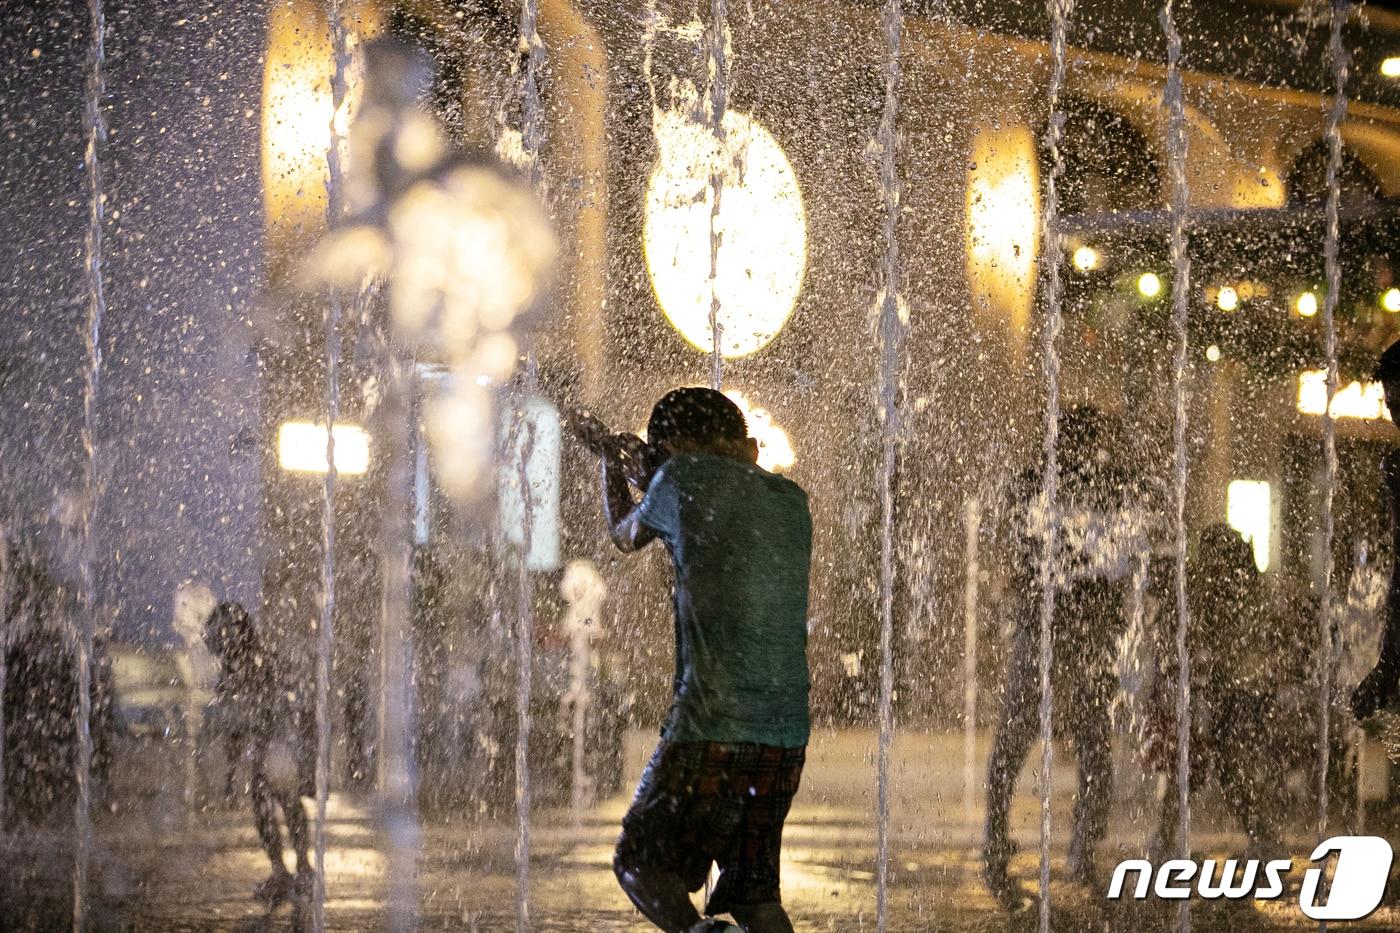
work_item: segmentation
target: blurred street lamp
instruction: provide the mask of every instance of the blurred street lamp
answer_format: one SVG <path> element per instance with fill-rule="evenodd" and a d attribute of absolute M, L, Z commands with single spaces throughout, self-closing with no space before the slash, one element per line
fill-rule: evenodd
<path fill-rule="evenodd" d="M 1386 311 L 1392 313 L 1400 312 L 1400 288 L 1391 287 L 1384 291 L 1381 296 L 1380 301 L 1381 307 Z"/>
<path fill-rule="evenodd" d="M 1089 272 L 1098 268 L 1101 260 L 1099 252 L 1091 246 L 1082 245 L 1074 250 L 1072 260 L 1075 268 L 1081 272 Z"/>
<path fill-rule="evenodd" d="M 1380 66 L 1380 71 L 1383 76 L 1393 78 L 1400 77 L 1400 56 L 1391 56 L 1384 59 Z"/>
<path fill-rule="evenodd" d="M 363 100 L 351 126 L 351 216 L 325 236 L 303 263 L 302 287 L 354 290 L 373 277 L 386 281 L 391 322 L 396 335 L 423 360 L 443 363 L 450 372 L 446 391 L 426 408 L 424 418 L 444 491 L 464 501 L 486 492 L 485 475 L 492 458 L 493 384 L 509 377 L 517 365 L 520 341 L 548 289 L 557 248 L 550 221 L 526 180 L 493 159 L 455 151 L 419 100 L 431 81 L 432 65 L 421 52 L 398 40 L 379 39 L 365 45 Z"/>
<path fill-rule="evenodd" d="M 1237 309 L 1240 298 L 1238 293 L 1234 287 L 1226 285 L 1219 288 L 1216 297 L 1216 303 L 1218 308 L 1224 312 L 1231 312 Z"/>
<path fill-rule="evenodd" d="M 1213 363 L 1218 362 L 1221 358 L 1221 351 L 1218 345 L 1212 344 L 1205 349 L 1205 356 L 1208 361 Z"/>

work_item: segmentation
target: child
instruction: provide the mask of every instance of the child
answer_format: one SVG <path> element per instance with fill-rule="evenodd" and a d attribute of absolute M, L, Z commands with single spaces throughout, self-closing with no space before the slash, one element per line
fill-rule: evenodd
<path fill-rule="evenodd" d="M 1065 413 L 1060 425 L 1056 547 L 1052 583 L 1056 588 L 1051 626 L 1053 646 L 1052 691 L 1061 711 L 1056 721 L 1070 736 L 1078 764 L 1078 784 L 1068 862 L 1072 878 L 1090 888 L 1096 886 L 1096 848 L 1106 832 L 1113 776 L 1111 705 L 1116 690 L 1115 651 L 1125 625 L 1122 608 L 1133 559 L 1146 546 L 1145 521 L 1132 501 L 1136 486 L 1119 464 L 1126 446 L 1120 420 L 1089 406 L 1076 406 Z M 1010 649 L 1005 694 L 989 760 L 984 869 L 988 889 L 1003 906 L 1016 910 L 1027 905 L 1020 887 L 1012 881 L 1007 868 L 1014 847 L 1009 834 L 1009 814 L 1016 783 L 1038 730 L 1041 585 L 1040 573 L 1046 517 L 1037 503 L 1043 478 L 1038 465 L 1024 472 L 1012 494 L 1015 525 L 1013 578 L 1019 600 Z"/>
<path fill-rule="evenodd" d="M 248 751 L 251 765 L 250 789 L 258 835 L 271 864 L 272 874 L 255 888 L 255 897 L 272 906 L 294 895 L 308 896 L 313 884 L 313 870 L 308 857 L 308 827 L 301 797 L 314 797 L 315 724 L 303 698 L 286 678 L 276 657 L 262 647 L 251 616 L 238 602 L 223 602 L 209 615 L 205 628 L 205 642 L 220 664 L 214 699 L 223 710 L 230 728 L 230 740 L 239 743 L 239 754 Z M 296 877 L 291 876 L 283 862 L 281 832 L 275 812 L 280 807 L 296 857 Z"/>
<path fill-rule="evenodd" d="M 1384 496 L 1389 505 L 1390 523 L 1392 538 L 1392 566 L 1385 611 L 1385 623 L 1379 658 L 1375 667 L 1356 688 L 1352 696 L 1353 711 L 1358 720 L 1367 719 L 1400 699 L 1400 448 L 1386 454 L 1381 462 Z M 1387 408 L 1394 423 L 1400 424 L 1400 340 L 1389 346 L 1381 356 L 1374 377 L 1382 384 Z"/>
<path fill-rule="evenodd" d="M 1269 612 L 1251 545 L 1230 525 L 1218 522 L 1204 529 L 1187 573 L 1190 666 L 1191 734 L 1189 747 L 1192 791 L 1212 777 L 1248 839 L 1247 857 L 1277 858 L 1281 840 L 1274 820 L 1282 802 L 1266 762 L 1277 758 L 1275 736 L 1281 715 L 1274 694 L 1277 680 L 1278 630 Z M 1170 647 L 1157 686 L 1157 701 L 1164 712 L 1154 720 L 1166 726 L 1152 743 L 1165 751 L 1162 764 L 1168 778 L 1152 852 L 1174 852 L 1179 819 L 1179 785 L 1177 780 L 1175 702 L 1178 673 L 1175 649 Z M 1157 643 L 1173 646 L 1174 633 L 1163 632 Z M 1164 621 L 1175 630 L 1175 611 L 1163 613 Z"/>
<path fill-rule="evenodd" d="M 728 912 L 749 933 L 783 933 L 793 930 L 780 899 L 779 864 L 783 824 L 800 780 L 809 732 L 806 630 L 811 524 L 806 494 L 794 483 L 757 467 L 757 447 L 737 406 L 717 390 L 683 387 L 669 393 L 654 406 L 647 429 L 648 444 L 630 435 L 609 435 L 591 418 L 574 426 L 581 439 L 601 456 L 605 516 L 612 541 L 622 551 L 633 551 L 660 537 L 671 555 L 675 572 L 674 605 L 677 654 L 672 703 L 656 750 L 642 777 L 615 852 L 615 874 L 631 901 L 657 928 L 673 933 L 734 929 L 712 917 Z M 712 862 L 721 872 L 701 919 L 688 897 L 705 883 Z M 647 491 L 640 504 L 633 500 L 629 480 Z"/>

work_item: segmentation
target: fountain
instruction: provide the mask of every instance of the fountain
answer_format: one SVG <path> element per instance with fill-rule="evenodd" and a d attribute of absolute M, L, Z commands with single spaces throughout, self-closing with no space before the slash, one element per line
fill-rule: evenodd
<path fill-rule="evenodd" d="M 336 488 L 335 429 L 340 412 L 341 296 L 332 292 L 326 303 L 324 346 L 325 384 L 325 471 L 322 492 L 322 550 L 319 617 L 317 622 L 314 711 L 316 728 L 314 854 L 315 878 L 312 899 L 312 928 L 317 933 L 325 931 L 326 867 L 326 823 L 331 771 L 331 734 L 330 701 L 336 595 Z M 334 67 L 331 83 L 331 116 L 327 160 L 327 225 L 332 228 L 341 223 L 346 212 L 342 150 L 345 142 L 336 124 L 348 95 L 348 74 L 351 64 L 350 36 L 338 0 L 328 0 L 326 14 L 333 52 Z"/>
<path fill-rule="evenodd" d="M 723 367 L 721 305 L 719 289 L 719 262 L 723 234 L 720 227 L 720 220 L 725 174 L 730 171 L 725 122 L 728 106 L 729 81 L 727 0 L 711 0 L 707 53 L 708 88 L 705 117 L 714 140 L 714 153 L 711 161 L 708 193 L 710 202 L 709 231 L 709 312 L 711 339 L 711 388 L 720 389 L 723 381 Z"/>
<path fill-rule="evenodd" d="M 894 472 L 900 433 L 900 376 L 904 325 L 899 312 L 900 280 L 898 225 L 900 206 L 900 184 L 897 169 L 897 132 L 901 41 L 903 22 L 900 0 L 887 0 L 881 22 L 885 43 L 884 101 L 877 139 L 880 155 L 880 185 L 884 210 L 883 235 L 884 252 L 880 269 L 881 295 L 878 323 L 880 358 L 878 376 L 882 457 L 880 476 L 881 528 L 880 569 L 880 669 L 877 770 L 876 924 L 881 933 L 887 928 L 890 845 L 890 750 L 893 737 L 895 534 Z"/>
<path fill-rule="evenodd" d="M 1324 471 L 1322 481 L 1322 543 L 1324 559 L 1319 617 L 1318 714 L 1317 831 L 1322 838 L 1326 836 L 1329 803 L 1328 782 L 1331 737 L 1330 718 L 1333 696 L 1334 635 L 1332 616 L 1335 524 L 1334 503 L 1338 466 L 1335 422 L 1332 413 L 1332 403 L 1337 392 L 1339 371 L 1336 318 L 1341 291 L 1341 268 L 1339 256 L 1342 145 L 1341 126 L 1346 115 L 1349 57 L 1341 35 L 1351 6 L 1344 0 L 1337 0 L 1330 7 L 1328 54 L 1333 68 L 1334 94 L 1326 125 L 1327 152 L 1324 260 L 1327 290 L 1323 302 L 1324 345 L 1327 393 L 1322 419 Z"/>
<path fill-rule="evenodd" d="M 1040 603 L 1039 630 L 1040 815 L 1039 888 L 1038 922 L 1041 933 L 1049 933 L 1051 913 L 1050 866 L 1052 778 L 1053 774 L 1052 691 L 1053 642 L 1052 631 L 1059 571 L 1055 564 L 1058 525 L 1057 506 L 1059 476 L 1058 445 L 1060 406 L 1060 360 L 1056 342 L 1063 324 L 1061 269 L 1064 245 L 1059 223 L 1058 183 L 1064 167 L 1060 149 L 1063 118 L 1058 109 L 1065 76 L 1069 6 L 1068 0 L 1047 0 L 1051 26 L 1050 49 L 1051 55 L 1050 78 L 1047 89 L 1048 113 L 1046 143 L 1051 169 L 1045 185 L 1043 228 L 1047 246 L 1044 260 L 1047 280 L 1045 291 L 1046 318 L 1042 326 L 1042 360 L 1046 398 L 1046 407 L 1039 509 L 1044 517 L 1039 570 Z"/>
<path fill-rule="evenodd" d="M 34 119 L 14 121 L 17 168 L 1 171 L 23 242 L 0 374 L 6 477 L 0 483 L 0 851 L 15 868 L 0 897 L 20 925 L 159 929 L 276 913 L 253 902 L 248 805 L 208 794 L 226 728 L 184 673 L 206 649 L 196 615 L 171 623 L 169 592 L 187 583 L 245 604 L 304 672 L 315 707 L 314 882 L 294 906 L 312 930 L 461 925 L 516 930 L 631 923 L 608 864 L 615 826 L 667 704 L 673 646 L 662 556 L 613 562 L 597 529 L 596 482 L 550 420 L 576 393 L 610 423 L 634 427 L 665 388 L 704 382 L 742 399 L 770 466 L 808 489 L 816 533 L 808 639 L 814 731 L 786 842 L 784 898 L 816 926 L 977 929 L 1005 923 L 974 858 L 987 733 L 1016 631 L 1039 691 L 1026 734 L 1037 780 L 1010 807 L 1011 875 L 1036 876 L 1038 929 L 1089 924 L 1102 882 L 1057 861 L 1070 825 L 1074 668 L 1058 637 L 1078 539 L 1106 551 L 1115 532 L 1079 529 L 1068 412 L 1089 404 L 1128 424 L 1135 529 L 1113 629 L 1116 780 L 1099 870 L 1142 854 L 1144 817 L 1175 816 L 1174 852 L 1247 854 L 1207 778 L 1218 748 L 1196 725 L 1213 710 L 1190 574 L 1200 531 L 1226 521 L 1254 546 L 1277 675 L 1261 690 L 1294 704 L 1260 729 L 1257 769 L 1286 790 L 1274 806 L 1290 852 L 1316 844 L 1355 795 L 1354 826 L 1367 825 L 1385 762 L 1339 712 L 1378 619 L 1340 599 L 1348 544 L 1382 540 L 1374 464 L 1391 435 L 1366 369 L 1400 322 L 1388 152 L 1400 142 L 1393 24 L 1360 20 L 1349 3 L 1271 10 L 1260 43 L 1226 62 L 1212 42 L 1241 26 L 1227 3 L 1128 12 L 1095 2 L 764 5 L 526 1 L 505 10 L 370 0 L 287 0 L 277 11 L 310 27 L 260 30 L 190 8 L 144 23 L 145 0 L 119 14 L 92 0 L 73 49 L 26 18 L 20 67 L 35 79 Z M 1115 907 L 1133 925 L 1232 929 L 1216 903 L 1154 899 Z M 338 784 L 360 689 L 378 786 Z M 171 35 L 231 59 L 209 75 L 157 48 Z M 231 60 L 270 61 L 261 114 Z M 250 429 L 224 437 L 225 396 L 248 395 Z M 282 451 L 280 428 L 305 425 L 315 451 Z M 1024 554 L 1006 532 L 1021 521 L 1038 540 Z M 194 566 L 226 551 L 254 570 Z M 181 125 L 139 116 L 208 108 Z M 1039 467 L 1028 506 L 1009 492 Z M 236 197 L 263 187 L 266 218 Z M 185 375 L 200 359 L 219 386 Z M 1353 564 L 1381 574 L 1373 546 Z"/>
<path fill-rule="evenodd" d="M 103 263 L 104 189 L 102 171 L 102 148 L 107 133 L 103 112 L 105 53 L 104 34 L 106 26 L 102 0 L 88 0 L 90 38 L 84 118 L 87 135 L 84 164 L 88 185 L 88 226 L 86 240 L 86 269 L 89 289 L 87 322 L 83 330 L 87 358 L 83 373 L 83 405 L 81 439 L 83 468 L 76 547 L 79 601 L 77 610 L 74 660 L 77 672 L 75 715 L 76 751 L 74 763 L 76 777 L 72 928 L 78 933 L 86 929 L 88 918 L 88 882 L 92 848 L 91 791 L 93 745 L 91 731 L 91 671 L 96 610 L 93 527 L 100 485 L 97 431 L 97 408 L 101 384 L 103 327 L 106 310 Z"/>
<path fill-rule="evenodd" d="M 1190 262 L 1187 252 L 1186 216 L 1189 203 L 1189 187 L 1185 168 L 1187 145 L 1180 67 L 1181 39 L 1176 28 L 1172 0 L 1166 0 L 1159 17 L 1167 40 L 1168 73 L 1164 95 L 1169 116 L 1168 155 L 1171 196 L 1172 317 L 1175 340 L 1173 363 L 1173 524 L 1174 534 L 1177 679 L 1176 713 L 1177 723 L 1176 771 L 1179 796 L 1179 825 L 1177 831 L 1180 858 L 1190 858 L 1191 794 L 1191 741 L 1192 723 L 1188 605 L 1186 579 L 1187 557 L 1187 534 L 1185 517 L 1188 471 L 1186 442 L 1187 422 L 1186 368 L 1189 342 L 1188 311 L 1190 283 Z M 1190 929 L 1190 901 L 1184 899 L 1178 908 L 1177 927 L 1184 933 Z"/>

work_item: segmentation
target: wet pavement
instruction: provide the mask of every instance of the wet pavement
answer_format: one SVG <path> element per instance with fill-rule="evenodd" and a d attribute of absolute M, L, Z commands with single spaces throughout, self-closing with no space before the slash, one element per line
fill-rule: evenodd
<path fill-rule="evenodd" d="M 95 929 L 197 931 L 290 930 L 305 926 L 307 918 L 288 905 L 270 914 L 249 895 L 266 870 L 246 805 L 191 812 L 182 803 L 183 782 L 154 756 L 118 763 L 117 810 L 98 814 L 91 903 Z M 980 796 L 970 814 L 964 808 L 962 736 L 912 733 L 898 736 L 892 758 L 890 931 L 1035 929 L 1035 911 L 1009 916 L 992 900 L 979 880 Z M 787 825 L 783 865 L 785 898 L 798 930 L 875 929 L 874 735 L 866 730 L 814 734 L 802 788 Z M 611 847 L 627 800 L 620 794 L 583 813 L 555 810 L 537 813 L 532 823 L 531 928 L 546 931 L 639 931 L 649 929 L 629 906 L 610 873 Z M 423 929 L 512 930 L 515 922 L 514 823 L 458 814 L 442 814 L 424 820 L 420 880 Z M 1073 777 L 1071 756 L 1060 754 L 1055 774 L 1054 929 L 1138 931 L 1172 928 L 1177 904 L 1157 901 L 1115 906 L 1104 897 L 1109 870 L 1120 858 L 1141 856 L 1156 810 L 1133 802 L 1134 794 L 1151 794 L 1151 782 L 1135 779 L 1123 752 L 1110 843 L 1101 856 L 1101 885 L 1095 892 L 1069 882 L 1063 869 Z M 382 926 L 384 862 L 372 799 L 336 793 L 329 804 L 327 928 L 364 931 Z M 0 929 L 62 929 L 70 900 L 68 831 L 11 833 L 2 840 L 6 868 Z M 1278 901 L 1231 903 L 1192 901 L 1193 925 L 1196 930 L 1315 929 L 1297 907 L 1296 888 Z M 1013 812 L 1013 829 L 1022 849 L 1012 861 L 1012 872 L 1031 887 L 1036 876 L 1039 805 L 1028 767 Z M 1209 794 L 1193 814 L 1195 851 L 1202 856 L 1240 855 L 1244 842 Z M 634 733 L 627 742 L 629 787 L 645 760 L 651 737 Z M 1384 907 L 1358 928 L 1400 930 L 1400 909 Z M 1303 859 L 1318 839 L 1306 830 L 1288 841 L 1293 857 Z M 1374 796 L 1385 778 L 1375 755 L 1365 781 Z M 978 747 L 978 776 L 986 750 Z M 1300 802 L 1300 827 L 1308 823 Z"/>

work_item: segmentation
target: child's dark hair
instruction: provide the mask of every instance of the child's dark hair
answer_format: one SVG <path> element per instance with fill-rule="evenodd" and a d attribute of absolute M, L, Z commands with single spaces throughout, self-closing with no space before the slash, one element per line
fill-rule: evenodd
<path fill-rule="evenodd" d="M 1400 339 L 1390 345 L 1381 355 L 1378 361 L 1373 378 L 1382 384 L 1400 381 Z"/>
<path fill-rule="evenodd" d="M 743 441 L 748 435 L 747 426 L 742 412 L 734 402 L 717 390 L 703 387 L 684 387 L 670 391 L 655 404 L 648 421 L 647 440 L 652 445 L 683 439 L 701 443 L 720 441 Z"/>

